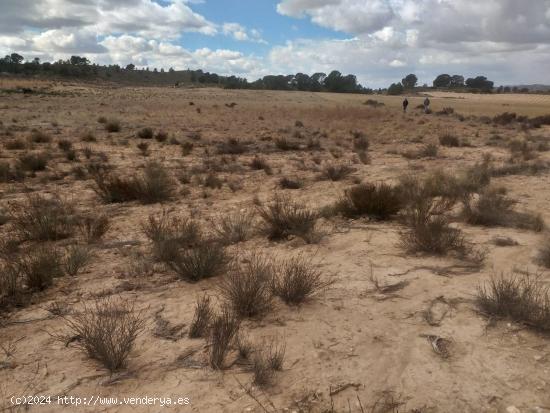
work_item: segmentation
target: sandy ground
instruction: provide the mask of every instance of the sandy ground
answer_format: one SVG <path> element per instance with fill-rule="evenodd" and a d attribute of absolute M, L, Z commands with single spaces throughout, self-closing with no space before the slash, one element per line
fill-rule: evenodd
<path fill-rule="evenodd" d="M 276 337 L 286 342 L 285 361 L 272 386 L 263 390 L 251 385 L 251 373 L 237 365 L 220 373 L 207 367 L 204 341 L 186 338 L 167 340 L 153 335 L 157 311 L 173 325 L 191 322 L 196 297 L 206 292 L 216 295 L 217 278 L 191 284 L 177 279 L 172 271 L 159 267 L 147 278 L 128 274 L 135 253 L 149 254 L 150 247 L 140 227 L 149 214 L 166 208 L 206 223 L 224 213 L 253 207 L 253 197 L 269 201 L 275 191 L 284 192 L 317 208 L 334 202 L 354 180 L 393 180 L 407 172 L 421 173 L 437 168 L 458 171 L 479 161 L 489 152 L 498 160 L 508 157 L 508 149 L 486 145 L 492 136 L 499 135 L 504 140 L 532 135 L 550 136 L 550 129 L 524 131 L 515 126 L 493 126 L 466 115 L 492 115 L 506 111 L 532 115 L 550 112 L 549 96 L 437 96 L 432 99 L 434 110 L 449 106 L 467 117 L 461 121 L 455 116 L 425 115 L 415 109 L 404 115 L 398 108 L 401 98 L 372 97 L 387 104 L 377 109 L 363 105 L 366 96 L 203 89 L 119 88 L 50 82 L 42 85 L 61 94 L 0 94 L 0 121 L 14 135 L 0 139 L 26 138 L 33 127 L 53 135 L 53 143 L 36 145 L 57 154 L 46 170 L 17 184 L 0 184 L 0 205 L 23 200 L 26 192 L 57 193 L 73 201 L 81 211 L 106 211 L 112 218 L 112 227 L 94 251 L 94 259 L 77 278 L 60 277 L 52 288 L 34 296 L 32 305 L 7 314 L 0 329 L 0 343 L 16 342 L 16 349 L 0 368 L 0 407 L 9 408 L 8 396 L 15 394 L 120 397 L 190 397 L 191 404 L 184 407 L 95 406 L 91 407 L 29 406 L 30 412 L 89 411 L 114 412 L 149 411 L 235 412 L 249 411 L 331 411 L 331 398 L 336 412 L 376 410 L 376 401 L 390 394 L 402 403 L 396 412 L 550 412 L 550 344 L 548 338 L 507 321 L 491 322 L 477 313 L 472 302 L 478 286 L 500 271 L 537 270 L 534 258 L 543 234 L 525 230 L 475 227 L 458 223 L 470 241 L 489 252 L 484 267 L 473 272 L 452 257 L 409 256 L 398 246 L 401 223 L 377 223 L 365 219 L 324 222 L 327 234 L 319 244 L 308 245 L 296 240 L 274 243 L 259 235 L 233 248 L 242 251 L 257 250 L 278 258 L 303 253 L 318 263 L 326 278 L 335 281 L 330 289 L 296 308 L 277 301 L 274 308 L 262 319 L 244 321 L 243 327 L 254 341 Z M 233 160 L 244 167 L 218 176 L 240 188 L 213 190 L 191 184 L 179 186 L 180 195 L 167 204 L 145 206 L 135 203 L 104 205 L 93 191 L 93 180 L 76 180 L 70 172 L 77 163 L 65 161 L 55 142 L 69 138 L 78 150 L 87 147 L 106 153 L 117 170 L 132 174 L 152 158 L 161 161 L 176 176 L 202 162 L 205 148 L 231 137 L 250 142 L 253 150 Z M 62 301 L 76 309 L 99 294 L 131 298 L 146 316 L 147 326 L 131 354 L 127 370 L 113 377 L 72 345 L 66 346 L 51 336 L 65 331 L 64 323 L 44 310 L 54 301 Z M 514 175 L 493 180 L 507 188 L 521 210 L 538 211 L 550 223 L 550 180 L 548 174 L 535 176 Z M 164 130 L 184 143 L 192 131 L 202 134 L 191 155 L 182 157 L 180 147 L 151 141 L 148 159 L 139 154 L 135 133 L 145 126 Z M 437 158 L 408 160 L 398 153 L 434 141 L 445 131 L 469 140 L 471 148 L 440 148 Z M 273 150 L 273 139 L 300 135 L 320 136 L 323 152 Z M 318 181 L 318 168 L 312 157 L 320 157 L 323 163 L 349 163 L 357 170 L 342 182 Z M 351 130 L 362 130 L 371 142 L 369 165 L 354 162 Z M 446 360 L 434 352 L 427 336 L 437 335 L 451 341 L 451 355 Z M 373 291 L 372 273 L 384 284 L 407 281 L 406 287 L 387 296 Z M 260 151 L 275 170 L 271 177 L 245 166 Z M 279 190 L 277 183 L 282 176 L 301 177 L 307 184 L 300 190 Z M 100 116 L 120 119 L 123 130 L 109 135 L 96 120 Z M 494 236 L 511 236 L 519 245 L 499 248 L 491 242 Z M 428 324 L 423 315 L 429 307 L 443 318 L 438 326 Z M 83 130 L 92 130 L 99 141 L 92 144 L 79 141 Z M 10 160 L 21 151 L 0 150 L 1 160 Z M 185 363 L 177 362 L 178 356 L 194 351 Z M 9 236 L 9 223 L 0 227 L 3 236 Z M 217 163 L 221 157 L 210 150 L 210 158 Z"/>

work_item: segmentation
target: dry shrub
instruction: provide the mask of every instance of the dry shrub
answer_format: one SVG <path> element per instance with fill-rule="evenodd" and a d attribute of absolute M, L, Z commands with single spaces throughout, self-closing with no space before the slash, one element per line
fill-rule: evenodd
<path fill-rule="evenodd" d="M 212 320 L 209 339 L 210 349 L 209 359 L 211 367 L 215 369 L 223 369 L 225 358 L 237 336 L 240 326 L 240 319 L 229 309 L 224 307 L 219 314 L 215 315 Z"/>
<path fill-rule="evenodd" d="M 139 200 L 141 203 L 148 204 L 167 201 L 172 197 L 175 189 L 174 182 L 165 168 L 159 163 L 153 161 L 146 164 L 142 176 L 128 178 L 124 178 L 105 171 L 94 171 L 93 176 L 96 185 L 94 189 L 104 202 L 111 203 L 118 203 Z"/>
<path fill-rule="evenodd" d="M 65 139 L 63 139 L 58 141 L 58 146 L 62 151 L 67 152 L 71 150 L 72 148 L 72 144 L 69 140 Z"/>
<path fill-rule="evenodd" d="M 40 152 L 35 153 L 26 153 L 21 155 L 18 159 L 18 166 L 21 170 L 26 171 L 33 172 L 42 171 L 46 169 L 48 162 L 49 157 L 46 153 Z"/>
<path fill-rule="evenodd" d="M 477 293 L 476 300 L 477 307 L 484 313 L 489 316 L 512 319 L 514 321 L 523 323 L 533 329 L 546 332 L 550 330 L 550 296 L 548 287 L 542 283 L 537 275 L 533 275 L 521 276 L 517 274 L 506 275 L 502 274 L 498 277 L 494 277 L 489 281 L 488 285 L 480 286 Z"/>
<path fill-rule="evenodd" d="M 24 287 L 22 283 L 22 279 L 19 268 L 14 262 L 6 263 L 0 262 L 0 310 L 4 309 L 12 304 L 17 304 L 24 293 Z"/>
<path fill-rule="evenodd" d="M 516 202 L 507 197 L 502 191 L 497 188 L 489 188 L 480 194 L 479 198 L 470 205 L 465 205 L 463 213 L 467 222 L 473 225 L 492 226 L 510 226 L 524 229 L 528 229 L 539 232 L 543 230 L 545 226 L 544 222 L 540 214 L 535 215 L 530 213 L 513 211 L 513 206 Z"/>
<path fill-rule="evenodd" d="M 355 169 L 348 165 L 344 164 L 337 165 L 328 165 L 324 167 L 322 172 L 320 178 L 333 181 L 339 181 L 345 178 L 355 171 Z"/>
<path fill-rule="evenodd" d="M 141 155 L 145 157 L 149 155 L 149 144 L 146 142 L 141 142 L 137 144 L 137 148 L 140 150 L 141 154 Z"/>
<path fill-rule="evenodd" d="M 370 143 L 369 141 L 363 133 L 359 131 L 355 131 L 351 134 L 353 134 L 353 147 L 354 151 L 358 153 L 361 152 L 365 152 L 369 149 Z"/>
<path fill-rule="evenodd" d="M 194 147 L 193 143 L 189 142 L 183 142 L 185 143 L 181 144 L 182 151 L 182 155 L 185 156 L 190 155 Z"/>
<path fill-rule="evenodd" d="M 137 136 L 138 138 L 143 139 L 152 139 L 154 135 L 154 133 L 152 129 L 148 127 L 147 127 L 138 131 Z"/>
<path fill-rule="evenodd" d="M 84 142 L 88 142 L 88 143 L 97 141 L 97 139 L 92 131 L 85 131 L 81 136 L 81 140 Z"/>
<path fill-rule="evenodd" d="M 52 285 L 54 278 L 59 277 L 63 275 L 62 266 L 62 259 L 60 254 L 54 247 L 47 245 L 42 245 L 27 251 L 16 259 L 16 263 L 28 289 L 35 291 L 41 291 Z"/>
<path fill-rule="evenodd" d="M 509 147 L 511 155 L 510 158 L 510 162 L 515 163 L 527 161 L 534 160 L 537 156 L 533 149 L 526 140 L 513 139 L 509 144 Z"/>
<path fill-rule="evenodd" d="M 251 238 L 254 229 L 255 215 L 248 211 L 241 211 L 230 214 L 221 214 L 214 225 L 214 230 L 220 242 L 224 244 L 224 245 L 235 244 L 246 241 Z"/>
<path fill-rule="evenodd" d="M 271 307 L 272 298 L 271 283 L 273 278 L 274 268 L 272 262 L 268 259 L 257 254 L 252 254 L 244 260 L 244 262 L 231 270 L 224 278 L 219 288 L 220 294 L 235 313 L 242 317 L 253 317 L 261 315 L 267 312 Z"/>
<path fill-rule="evenodd" d="M 4 147 L 9 150 L 23 150 L 27 148 L 27 146 L 26 142 L 21 139 L 14 139 L 7 141 L 4 143 Z"/>
<path fill-rule="evenodd" d="M 24 240 L 33 240 L 40 241 L 64 239 L 72 235 L 78 220 L 73 205 L 63 200 L 57 196 L 51 198 L 47 198 L 38 194 L 29 194 L 25 202 L 11 205 L 10 212 L 10 216 L 14 231 Z"/>
<path fill-rule="evenodd" d="M 14 168 L 7 162 L 0 162 L 0 183 L 16 182 L 21 181 L 25 178 L 25 174 L 21 167 L 18 163 Z"/>
<path fill-rule="evenodd" d="M 121 129 L 121 122 L 115 119 L 110 119 L 112 120 L 107 120 L 104 122 L 104 127 L 107 132 L 111 133 L 115 133 L 120 131 Z"/>
<path fill-rule="evenodd" d="M 223 185 L 223 182 L 215 173 L 211 172 L 206 175 L 203 181 L 203 186 L 204 186 L 211 189 L 221 189 Z"/>
<path fill-rule="evenodd" d="M 190 282 L 195 282 L 222 274 L 227 268 L 230 262 L 230 258 L 222 245 L 216 242 L 208 241 L 202 241 L 199 245 L 192 249 L 187 249 L 179 250 L 172 260 L 167 264 L 177 273 L 179 277 Z"/>
<path fill-rule="evenodd" d="M 162 143 L 168 140 L 168 133 L 164 131 L 160 130 L 159 132 L 158 130 L 154 137 L 156 141 Z"/>
<path fill-rule="evenodd" d="M 545 172 L 550 169 L 550 163 L 540 160 L 532 162 L 524 162 L 510 163 L 506 164 L 496 167 L 492 167 L 490 171 L 491 176 L 496 177 L 506 176 L 513 175 L 537 175 Z"/>
<path fill-rule="evenodd" d="M 264 387 L 272 383 L 275 371 L 281 371 L 284 359 L 286 348 L 285 342 L 279 343 L 273 338 L 264 340 L 261 346 L 254 354 L 252 361 L 253 383 L 261 387 Z"/>
<path fill-rule="evenodd" d="M 300 148 L 299 143 L 290 141 L 284 137 L 280 137 L 282 138 L 276 138 L 275 141 L 275 146 L 280 150 L 286 151 L 299 150 Z"/>
<path fill-rule="evenodd" d="M 285 303 L 293 305 L 298 305 L 304 302 L 308 298 L 327 288 L 331 282 L 322 280 L 322 274 L 311 261 L 302 255 L 282 261 L 275 269 L 275 275 L 272 281 L 272 288 L 273 294 L 281 298 Z"/>
<path fill-rule="evenodd" d="M 466 247 L 463 235 L 459 229 L 450 227 L 446 217 L 439 215 L 429 215 L 420 214 L 410 220 L 408 229 L 401 234 L 401 244 L 407 251 L 413 253 L 422 252 L 439 255 L 445 254 L 449 251 L 453 250 L 462 254 L 466 251 Z"/>
<path fill-rule="evenodd" d="M 85 246 L 77 245 L 72 245 L 67 248 L 64 262 L 63 262 L 65 271 L 68 275 L 72 276 L 76 276 L 82 268 L 83 268 L 90 262 L 91 258 L 91 253 L 89 248 Z"/>
<path fill-rule="evenodd" d="M 398 189 L 392 186 L 384 183 L 373 184 L 371 183 L 364 183 L 352 187 L 346 190 L 344 197 L 338 201 L 334 208 L 335 212 L 340 213 L 347 217 L 367 216 L 382 220 L 387 220 L 399 212 L 402 206 L 402 202 Z"/>
<path fill-rule="evenodd" d="M 287 177 L 284 177 L 279 180 L 279 185 L 284 189 L 300 189 L 302 188 L 304 184 L 302 180 L 296 179 L 291 179 Z"/>
<path fill-rule="evenodd" d="M 195 307 L 194 316 L 189 329 L 188 336 L 191 338 L 195 338 L 206 337 L 214 314 L 211 305 L 211 301 L 209 296 L 205 295 L 200 298 L 198 298 Z"/>
<path fill-rule="evenodd" d="M 148 221 L 142 227 L 145 234 L 153 243 L 153 254 L 160 262 L 170 262 L 176 260 L 182 248 L 190 248 L 198 244 L 202 237 L 199 225 L 194 221 L 186 218 L 171 216 L 167 211 L 163 211 L 161 215 L 157 216 L 152 214 L 148 217 Z"/>
<path fill-rule="evenodd" d="M 231 138 L 217 145 L 217 149 L 219 154 L 228 154 L 235 155 L 245 153 L 247 150 L 247 146 L 237 139 Z"/>
<path fill-rule="evenodd" d="M 134 305 L 122 299 L 105 298 L 96 301 L 91 305 L 84 305 L 82 311 L 70 317 L 65 318 L 67 325 L 73 335 L 78 336 L 77 346 L 92 358 L 98 361 L 111 372 L 118 371 L 126 366 L 128 357 L 138 336 L 142 333 L 145 323 L 142 313 L 135 310 Z"/>
<path fill-rule="evenodd" d="M 542 244 L 539 248 L 537 259 L 537 260 L 541 266 L 542 265 L 547 268 L 550 268 L 550 237 L 546 237 L 546 238 L 542 243 Z"/>
<path fill-rule="evenodd" d="M 252 159 L 252 160 L 250 164 L 251 169 L 256 170 L 264 170 L 264 171 L 267 175 L 271 175 L 272 174 L 272 170 L 270 166 L 267 161 L 263 158 L 256 156 Z"/>
<path fill-rule="evenodd" d="M 96 215 L 90 214 L 81 217 L 78 222 L 78 226 L 81 237 L 89 244 L 99 242 L 108 230 L 109 230 L 110 226 L 110 219 L 108 215 L 104 214 L 100 214 Z"/>
<path fill-rule="evenodd" d="M 459 138 L 451 133 L 447 132 L 439 137 L 439 142 L 442 146 L 451 147 L 459 147 L 460 143 Z"/>
<path fill-rule="evenodd" d="M 40 130 L 34 129 L 31 131 L 30 138 L 31 142 L 38 143 L 47 143 L 51 142 L 51 136 Z"/>
<path fill-rule="evenodd" d="M 274 240 L 286 239 L 291 236 L 296 236 L 301 238 L 308 242 L 312 242 L 315 234 L 315 227 L 319 214 L 300 203 L 294 202 L 288 197 L 277 194 L 269 205 L 265 206 L 259 206 L 258 211 L 260 216 L 264 222 L 263 229 L 269 239 Z"/>

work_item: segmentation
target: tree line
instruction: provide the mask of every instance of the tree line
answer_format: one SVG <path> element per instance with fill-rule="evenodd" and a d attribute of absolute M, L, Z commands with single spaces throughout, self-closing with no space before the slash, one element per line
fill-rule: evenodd
<path fill-rule="evenodd" d="M 13 53 L 0 59 L 0 72 L 27 75 L 48 75 L 66 77 L 89 78 L 103 78 L 115 81 L 132 81 L 136 82 L 172 84 L 177 86 L 188 83 L 210 85 L 219 85 L 226 88 L 237 89 L 294 90 L 317 92 L 324 91 L 340 93 L 371 93 L 370 89 L 364 88 L 357 80 L 356 76 L 351 74 L 345 75 L 335 70 L 328 74 L 318 73 L 311 75 L 300 73 L 293 75 L 268 75 L 255 81 L 251 82 L 244 78 L 233 76 L 224 76 L 199 70 L 191 70 L 175 71 L 172 67 L 167 71 L 147 68 L 139 69 L 131 63 L 123 67 L 116 65 L 109 65 L 105 66 L 93 64 L 85 57 L 73 56 L 69 59 L 52 62 L 41 62 L 39 57 L 27 62 L 19 53 Z"/>
<path fill-rule="evenodd" d="M 347 93 L 375 93 L 374 91 L 361 85 L 357 80 L 356 76 L 351 74 L 345 75 L 335 70 L 328 74 L 319 72 L 311 75 L 300 73 L 292 75 L 268 75 L 252 82 L 238 76 L 224 76 L 200 70 L 185 70 L 177 71 L 171 68 L 167 71 L 163 69 L 137 68 L 132 62 L 124 67 L 117 65 L 100 65 L 92 63 L 85 57 L 73 56 L 66 60 L 59 60 L 55 62 L 41 62 L 39 58 L 27 61 L 19 53 L 12 53 L 0 59 L 0 73 L 8 73 L 26 75 L 37 75 L 110 80 L 114 82 L 140 84 L 182 85 L 186 84 L 215 85 L 230 89 L 276 90 Z M 482 75 L 466 79 L 461 75 L 440 74 L 433 81 L 431 88 L 479 93 L 527 93 L 530 89 L 504 86 L 495 88 L 494 83 Z M 417 90 L 430 89 L 428 85 L 418 86 L 418 77 L 414 74 L 409 74 L 399 82 L 391 84 L 387 89 L 379 89 L 375 92 L 392 95 L 399 95 Z"/>

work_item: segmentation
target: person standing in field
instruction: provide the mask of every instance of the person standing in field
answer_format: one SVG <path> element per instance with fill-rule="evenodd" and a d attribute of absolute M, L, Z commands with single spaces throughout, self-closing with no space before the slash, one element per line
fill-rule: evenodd
<path fill-rule="evenodd" d="M 404 114 L 407 110 L 407 108 L 409 103 L 407 98 L 405 98 L 403 102 L 403 108 Z"/>
<path fill-rule="evenodd" d="M 424 112 L 425 114 L 429 113 L 429 111 L 430 101 L 428 97 L 426 97 L 426 99 L 424 101 Z"/>

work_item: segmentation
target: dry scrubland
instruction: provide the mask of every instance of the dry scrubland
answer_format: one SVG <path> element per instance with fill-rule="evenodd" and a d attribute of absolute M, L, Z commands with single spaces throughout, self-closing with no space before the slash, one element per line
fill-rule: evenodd
<path fill-rule="evenodd" d="M 550 129 L 543 120 L 493 116 L 506 111 L 532 117 L 550 113 L 549 96 L 439 96 L 432 99 L 434 113 L 427 115 L 415 108 L 424 98 L 411 98 L 411 112 L 405 115 L 399 110 L 401 98 L 371 97 L 386 105 L 364 104 L 366 96 L 203 89 L 117 88 L 106 86 L 2 81 L 0 99 L 0 192 L 1 245 L 0 393 L 4 409 L 10 394 L 133 396 L 189 396 L 193 405 L 176 411 L 217 412 L 255 411 L 352 412 L 550 412 L 550 302 L 548 295 L 550 248 L 545 222 L 550 222 Z M 120 406 L 89 411 L 135 411 L 136 407 Z M 18 84 L 42 93 L 11 93 Z M 55 405 L 30 411 L 59 411 Z"/>

